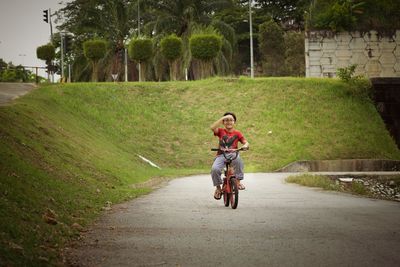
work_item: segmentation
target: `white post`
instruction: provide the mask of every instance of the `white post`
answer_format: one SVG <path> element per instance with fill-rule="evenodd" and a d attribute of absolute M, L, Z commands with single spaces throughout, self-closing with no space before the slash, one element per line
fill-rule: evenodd
<path fill-rule="evenodd" d="M 141 82 L 141 65 L 139 61 L 138 66 L 138 72 L 139 78 L 138 76 L 138 81 Z"/>
<path fill-rule="evenodd" d="M 251 78 L 254 78 L 254 63 L 253 46 L 253 41 L 252 24 L 252 12 L 251 8 L 252 0 L 249 0 L 249 16 L 250 34 L 250 64 L 251 74 Z"/>
<path fill-rule="evenodd" d="M 68 64 L 68 82 L 71 83 L 71 64 Z"/>
<path fill-rule="evenodd" d="M 124 49 L 125 53 L 125 82 L 128 82 L 128 65 L 127 67 L 128 63 L 127 48 Z"/>

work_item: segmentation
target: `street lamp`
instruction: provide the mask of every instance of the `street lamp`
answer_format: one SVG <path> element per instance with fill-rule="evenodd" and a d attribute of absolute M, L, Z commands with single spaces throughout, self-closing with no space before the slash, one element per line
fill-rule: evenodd
<path fill-rule="evenodd" d="M 252 24 L 252 9 L 251 11 L 252 0 L 249 0 L 249 18 L 250 36 L 250 64 L 251 74 L 251 78 L 254 78 L 254 63 L 253 46 L 253 41 Z"/>
<path fill-rule="evenodd" d="M 138 10 L 138 38 L 140 38 L 140 0 L 138 0 L 138 8 L 137 6 Z M 138 73 L 139 77 L 138 78 L 139 82 L 141 82 L 141 65 L 139 62 L 138 67 Z"/>

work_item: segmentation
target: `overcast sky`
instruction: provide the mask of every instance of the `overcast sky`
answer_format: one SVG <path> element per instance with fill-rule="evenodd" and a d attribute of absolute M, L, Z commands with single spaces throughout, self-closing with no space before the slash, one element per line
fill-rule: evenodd
<path fill-rule="evenodd" d="M 12 61 L 14 65 L 37 66 L 45 66 L 45 62 L 36 58 L 36 48 L 41 45 L 46 44 L 50 41 L 50 28 L 49 24 L 43 21 L 43 10 L 50 8 L 52 12 L 56 11 L 64 6 L 59 4 L 62 0 L 0 0 L 0 57 L 6 62 Z M 54 21 L 53 16 L 53 32 L 56 32 Z M 44 74 L 39 74 L 43 76 Z"/>

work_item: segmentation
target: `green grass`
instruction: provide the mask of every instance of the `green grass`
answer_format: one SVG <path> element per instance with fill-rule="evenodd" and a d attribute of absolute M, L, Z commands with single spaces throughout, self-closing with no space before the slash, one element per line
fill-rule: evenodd
<path fill-rule="evenodd" d="M 325 190 L 345 192 L 359 195 L 368 196 L 372 196 L 371 192 L 361 183 L 353 182 L 348 185 L 343 184 L 341 185 L 336 181 L 327 176 L 321 175 L 301 174 L 303 175 L 296 175 L 290 176 L 286 178 L 286 182 L 291 183 L 295 183 L 304 186 L 321 188 Z"/>
<path fill-rule="evenodd" d="M 286 182 L 290 183 L 294 183 L 302 185 L 302 186 L 315 187 L 321 188 L 325 190 L 340 191 L 340 186 L 334 181 L 328 177 L 327 176 L 319 175 L 303 174 L 301 175 L 293 175 L 286 178 Z"/>
<path fill-rule="evenodd" d="M 247 171 L 271 171 L 297 160 L 353 158 L 371 158 L 400 159 L 400 153 L 371 102 L 352 97 L 346 93 L 346 85 L 338 80 L 328 79 L 273 78 L 252 80 L 242 78 L 238 79 L 212 79 L 194 82 L 136 83 L 81 83 L 46 85 L 19 99 L 12 105 L 0 109 L 0 265 L 52 265 L 59 260 L 60 249 L 79 233 L 71 227 L 74 222 L 86 226 L 98 216 L 107 201 L 116 203 L 150 192 L 148 188 L 134 187 L 130 185 L 144 182 L 154 177 L 173 177 L 196 173 L 208 173 L 214 153 L 208 151 L 218 143 L 209 129 L 210 124 L 219 118 L 225 111 L 234 111 L 238 117 L 237 128 L 243 132 L 250 144 L 251 150 L 243 154 Z M 54 210 L 60 223 L 54 226 L 45 223 L 41 217 L 48 208 Z M 155 169 L 140 160 L 137 155 L 142 155 L 161 166 L 162 170 Z"/>

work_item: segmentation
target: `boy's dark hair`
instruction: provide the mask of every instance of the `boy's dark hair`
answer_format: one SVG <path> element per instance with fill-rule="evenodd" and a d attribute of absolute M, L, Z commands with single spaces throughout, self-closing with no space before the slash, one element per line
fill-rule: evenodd
<path fill-rule="evenodd" d="M 236 115 L 232 112 L 227 112 L 222 116 L 231 115 L 232 115 L 236 123 Z"/>

